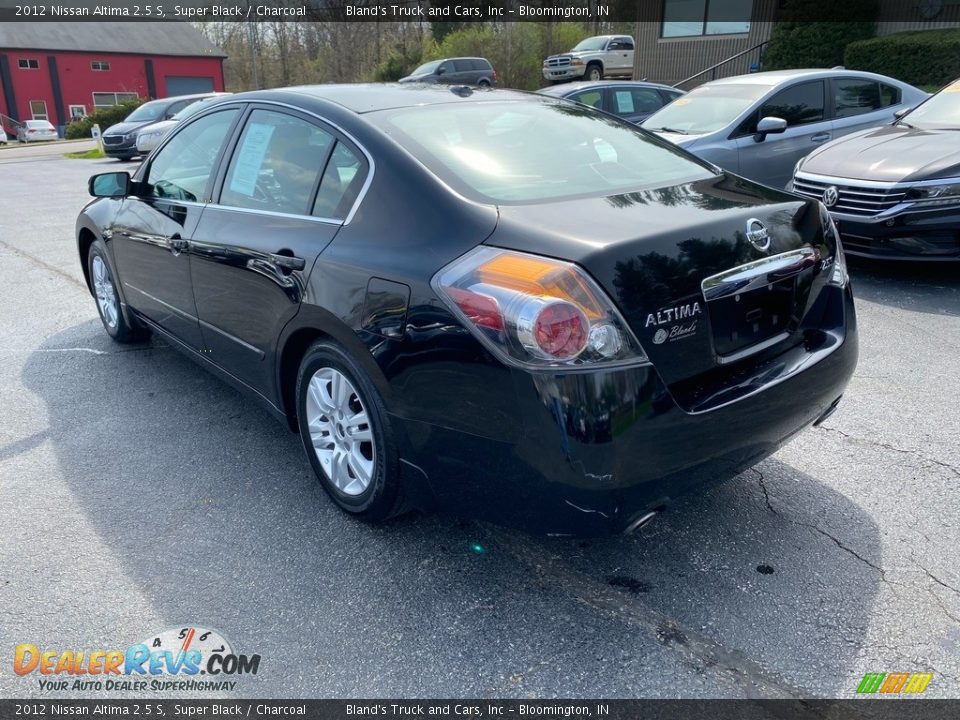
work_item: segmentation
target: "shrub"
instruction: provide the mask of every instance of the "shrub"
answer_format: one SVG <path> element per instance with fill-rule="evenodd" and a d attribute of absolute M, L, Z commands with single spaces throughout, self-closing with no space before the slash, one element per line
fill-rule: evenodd
<path fill-rule="evenodd" d="M 846 0 L 842 3 L 832 0 L 787 0 L 763 54 L 763 70 L 797 68 L 826 68 L 843 64 L 845 47 L 852 42 L 872 37 L 875 33 L 875 22 L 860 20 L 864 17 L 875 17 L 879 10 L 877 0 Z M 831 17 L 830 22 L 816 22 L 818 18 Z"/>
<path fill-rule="evenodd" d="M 138 99 L 107 108 L 101 109 L 82 119 L 71 122 L 66 128 L 64 134 L 66 139 L 87 139 L 91 137 L 91 131 L 94 124 L 99 124 L 101 131 L 105 131 L 109 127 L 122 121 L 146 99 Z"/>
<path fill-rule="evenodd" d="M 905 32 L 852 43 L 846 49 L 844 63 L 848 68 L 869 71 L 892 76 L 914 85 L 941 87 L 960 76 L 960 29 L 948 28 Z"/>

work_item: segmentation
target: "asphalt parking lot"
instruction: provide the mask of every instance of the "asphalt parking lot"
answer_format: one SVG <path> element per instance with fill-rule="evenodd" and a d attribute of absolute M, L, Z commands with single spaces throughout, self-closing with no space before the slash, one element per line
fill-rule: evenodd
<path fill-rule="evenodd" d="M 851 697 L 864 672 L 933 672 L 926 696 L 960 697 L 960 268 L 853 264 L 861 334 L 860 366 L 838 411 L 820 428 L 807 430 L 776 455 L 726 485 L 686 498 L 637 536 L 589 541 L 539 538 L 449 517 L 413 515 L 376 529 L 351 521 L 336 510 L 313 478 L 297 438 L 255 405 L 158 340 L 135 347 L 114 345 L 103 332 L 76 257 L 73 229 L 89 175 L 125 164 L 0 151 L 0 619 L 0 697 L 40 696 L 36 679 L 15 676 L 10 665 L 14 645 L 28 642 L 57 649 L 119 647 L 185 624 L 216 628 L 240 651 L 262 655 L 260 673 L 237 681 L 236 697 Z"/>

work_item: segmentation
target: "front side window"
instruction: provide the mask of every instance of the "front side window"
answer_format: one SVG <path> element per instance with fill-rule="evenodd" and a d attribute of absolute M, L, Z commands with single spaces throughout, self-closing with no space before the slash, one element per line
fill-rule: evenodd
<path fill-rule="evenodd" d="M 775 95 L 761 106 L 759 113 L 759 118 L 770 117 L 778 117 L 786 120 L 788 126 L 800 125 L 824 120 L 824 90 L 822 81 L 814 81 L 793 86 Z"/>
<path fill-rule="evenodd" d="M 237 114 L 238 109 L 227 109 L 201 118 L 183 128 L 173 136 L 152 160 L 145 179 L 149 186 L 149 196 L 159 199 L 169 199 L 193 202 L 205 202 L 205 191 L 224 142 Z"/>
<path fill-rule="evenodd" d="M 750 31 L 753 0 L 663 0 L 663 20 L 661 28 L 661 38 L 736 34 L 746 34 Z"/>
<path fill-rule="evenodd" d="M 220 205 L 288 214 L 308 215 L 312 206 L 313 194 L 328 159 L 334 138 L 329 132 L 301 118 L 274 111 L 255 110 L 250 116 L 230 163 L 221 195 Z"/>
<path fill-rule="evenodd" d="M 454 61 L 454 66 L 457 72 L 466 72 L 470 71 L 474 69 L 472 61 L 467 59 L 460 59 Z"/>
<path fill-rule="evenodd" d="M 513 203 L 538 202 L 576 197 L 602 197 L 713 177 L 712 172 L 677 149 L 615 119 L 580 105 L 546 101 L 540 102 L 489 102 L 454 105 L 444 104 L 384 111 L 368 115 L 428 168 L 465 194 L 486 201 Z"/>
<path fill-rule="evenodd" d="M 900 104 L 902 100 L 902 94 L 900 89 L 896 87 L 882 83 L 880 83 L 880 89 L 881 107 L 888 107 Z"/>

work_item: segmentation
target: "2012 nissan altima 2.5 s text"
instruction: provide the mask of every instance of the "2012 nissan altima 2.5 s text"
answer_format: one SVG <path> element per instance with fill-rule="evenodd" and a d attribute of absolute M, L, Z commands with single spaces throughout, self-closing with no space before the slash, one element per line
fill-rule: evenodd
<path fill-rule="evenodd" d="M 248 392 L 301 437 L 312 469 L 334 502 L 353 516 L 376 523 L 410 508 L 450 511 L 547 534 L 603 534 L 634 531 L 681 493 L 734 477 L 834 410 L 857 363 L 857 336 L 853 299 L 836 230 L 822 203 L 775 190 L 727 173 L 629 123 L 568 101 L 521 92 L 415 85 L 306 86 L 236 95 L 213 102 L 176 128 L 136 171 L 95 175 L 76 227 L 80 259 L 106 331 L 118 342 L 134 342 L 154 332 L 221 378 Z"/>

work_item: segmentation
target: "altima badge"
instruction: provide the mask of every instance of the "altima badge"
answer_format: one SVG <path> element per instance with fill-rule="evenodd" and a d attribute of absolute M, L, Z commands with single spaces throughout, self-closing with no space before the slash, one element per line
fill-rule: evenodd
<path fill-rule="evenodd" d="M 761 221 L 755 218 L 752 218 L 747 221 L 746 234 L 747 239 L 758 249 L 764 251 L 769 249 L 771 241 L 768 231 Z"/>
<path fill-rule="evenodd" d="M 839 193 L 837 188 L 833 185 L 826 187 L 823 193 L 822 200 L 826 207 L 832 207 L 839 201 Z"/>

